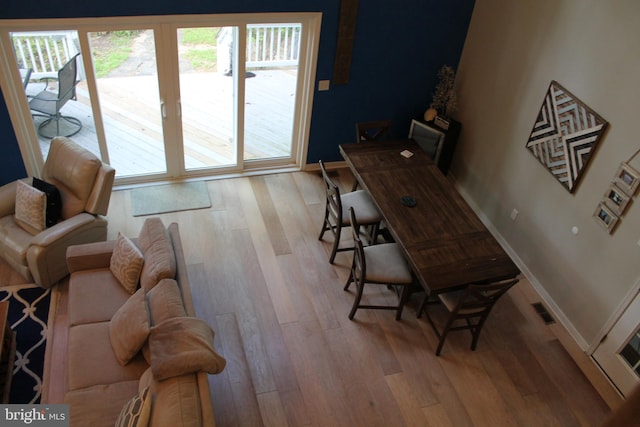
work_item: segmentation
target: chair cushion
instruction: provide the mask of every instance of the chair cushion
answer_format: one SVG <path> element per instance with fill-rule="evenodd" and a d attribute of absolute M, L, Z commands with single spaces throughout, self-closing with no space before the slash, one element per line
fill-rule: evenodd
<path fill-rule="evenodd" d="M 130 400 L 125 404 L 121 411 L 115 424 L 116 427 L 146 427 L 148 424 L 150 416 L 151 404 L 151 398 L 149 386 L 138 393 Z"/>
<path fill-rule="evenodd" d="M 360 225 L 366 225 L 378 223 L 382 220 L 382 216 L 367 192 L 363 190 L 359 190 L 341 195 L 342 207 L 342 225 L 346 226 L 350 225 L 349 208 L 353 206 L 357 221 Z"/>
<path fill-rule="evenodd" d="M 111 320 L 109 326 L 109 333 L 111 345 L 114 353 L 119 363 L 124 366 L 138 353 L 148 338 L 150 329 L 149 318 L 145 296 L 143 289 L 138 289 L 115 314 Z"/>
<path fill-rule="evenodd" d="M 26 231 L 33 235 L 38 233 L 46 228 L 46 194 L 39 190 L 22 181 L 18 181 L 16 189 L 15 216 L 16 223 Z"/>
<path fill-rule="evenodd" d="M 50 227 L 58 223 L 61 217 L 62 202 L 59 190 L 55 186 L 33 176 L 32 186 L 37 189 L 45 193 L 46 197 L 46 228 Z"/>
<path fill-rule="evenodd" d="M 133 294 L 137 289 L 141 272 L 143 267 L 144 261 L 143 255 L 136 245 L 127 237 L 119 233 L 115 245 L 110 262 L 110 270 L 127 292 Z"/>
<path fill-rule="evenodd" d="M 450 313 L 454 310 L 465 293 L 464 289 L 459 291 L 447 292 L 446 293 L 438 294 L 438 298 L 440 299 Z M 461 309 L 458 313 L 463 314 L 467 314 L 478 313 L 484 311 L 484 307 L 479 307 L 475 308 L 469 307 Z M 477 299 L 472 297 L 468 297 L 472 299 L 466 301 L 477 301 Z"/>
<path fill-rule="evenodd" d="M 371 281 L 389 284 L 406 284 L 412 282 L 412 276 L 411 271 L 399 247 L 396 243 L 383 244 L 368 246 L 364 248 L 366 264 L 366 274 L 365 281 Z"/>

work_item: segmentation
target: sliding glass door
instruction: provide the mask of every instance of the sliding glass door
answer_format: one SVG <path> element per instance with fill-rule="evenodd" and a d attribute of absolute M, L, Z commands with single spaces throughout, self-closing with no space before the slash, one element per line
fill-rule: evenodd
<path fill-rule="evenodd" d="M 42 90 L 42 77 L 54 77 L 64 61 L 76 54 L 78 70 L 74 96 L 62 107 L 61 114 L 78 120 L 81 128 L 69 136 L 115 167 L 117 180 L 122 183 L 236 172 L 286 166 L 300 166 L 306 147 L 319 28 L 319 14 L 271 15 L 268 22 L 249 15 L 172 17 L 129 17 L 124 19 L 50 20 L 38 27 L 38 21 L 0 21 L 1 43 L 0 60 L 7 59 L 1 66 L 11 78 L 0 77 L 7 104 L 15 107 L 12 118 L 20 144 L 33 150 L 33 156 L 26 156 L 25 165 L 35 167 L 45 157 L 51 135 L 67 135 L 66 131 L 39 132 L 39 121 L 49 119 L 33 113 L 31 101 L 35 93 Z M 52 61 L 48 69 L 39 69 L 42 56 L 46 56 L 45 40 L 63 39 L 68 51 Z M 38 148 L 28 141 L 39 140 Z M 56 84 L 49 87 L 54 97 Z"/>

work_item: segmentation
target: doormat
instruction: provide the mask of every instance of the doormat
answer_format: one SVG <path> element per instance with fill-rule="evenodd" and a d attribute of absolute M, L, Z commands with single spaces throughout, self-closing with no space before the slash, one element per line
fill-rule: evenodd
<path fill-rule="evenodd" d="M 51 289 L 44 289 L 34 284 L 10 286 L 0 289 L 0 301 L 9 301 L 8 323 L 16 336 L 16 352 L 9 398 L 9 403 L 16 404 L 35 404 L 40 403 L 43 370 L 47 331 L 47 322 L 50 304 Z"/>
<path fill-rule="evenodd" d="M 148 187 L 142 187 L 131 190 L 132 213 L 134 217 L 187 210 L 200 209 L 212 207 L 207 187 L 205 181 L 196 181 L 192 182 L 177 183 Z"/>

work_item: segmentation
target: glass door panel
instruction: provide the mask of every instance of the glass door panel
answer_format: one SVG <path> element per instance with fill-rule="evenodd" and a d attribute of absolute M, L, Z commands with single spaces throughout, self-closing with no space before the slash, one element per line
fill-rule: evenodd
<path fill-rule="evenodd" d="M 184 164 L 185 170 L 234 166 L 237 164 L 237 150 L 234 93 L 234 83 L 231 62 L 233 53 L 234 35 L 238 30 L 234 27 L 200 27 L 177 29 L 181 121 L 183 140 Z"/>
<path fill-rule="evenodd" d="M 290 158 L 292 154 L 293 131 L 295 112 L 301 30 L 301 23 L 292 24 L 253 24 L 247 26 L 246 55 L 246 76 L 244 130 L 244 161 L 280 158 Z"/>
<path fill-rule="evenodd" d="M 69 136 L 98 156 L 100 152 L 96 137 L 89 92 L 86 86 L 86 77 L 80 53 L 80 45 L 77 31 L 71 30 L 45 31 L 13 32 L 11 38 L 16 59 L 38 140 L 38 144 L 43 157 L 47 157 L 51 138 L 58 136 Z"/>
<path fill-rule="evenodd" d="M 119 177 L 164 173 L 167 169 L 161 107 L 160 103 L 154 29 L 134 29 L 128 30 L 93 32 L 88 34 L 91 51 L 103 128 L 110 162 Z"/>

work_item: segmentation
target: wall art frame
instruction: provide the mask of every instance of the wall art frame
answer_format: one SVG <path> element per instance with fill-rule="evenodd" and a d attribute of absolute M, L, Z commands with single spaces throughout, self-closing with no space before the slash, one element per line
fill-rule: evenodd
<path fill-rule="evenodd" d="M 618 216 L 622 216 L 628 205 L 630 200 L 630 196 L 620 189 L 614 181 L 610 186 L 605 193 L 604 200 L 607 206 Z"/>
<path fill-rule="evenodd" d="M 619 218 L 615 214 L 604 202 L 600 202 L 593 215 L 593 217 L 597 223 L 610 233 L 612 232 Z"/>
<path fill-rule="evenodd" d="M 538 160 L 570 193 L 574 192 L 588 165 L 609 123 L 556 81 L 552 80 L 549 86 L 527 142 L 526 147 Z"/>
<path fill-rule="evenodd" d="M 616 173 L 615 178 L 615 183 L 619 186 L 621 190 L 625 192 L 628 196 L 633 197 L 638 188 L 640 184 L 640 173 L 632 167 L 626 162 L 622 162 Z"/>

